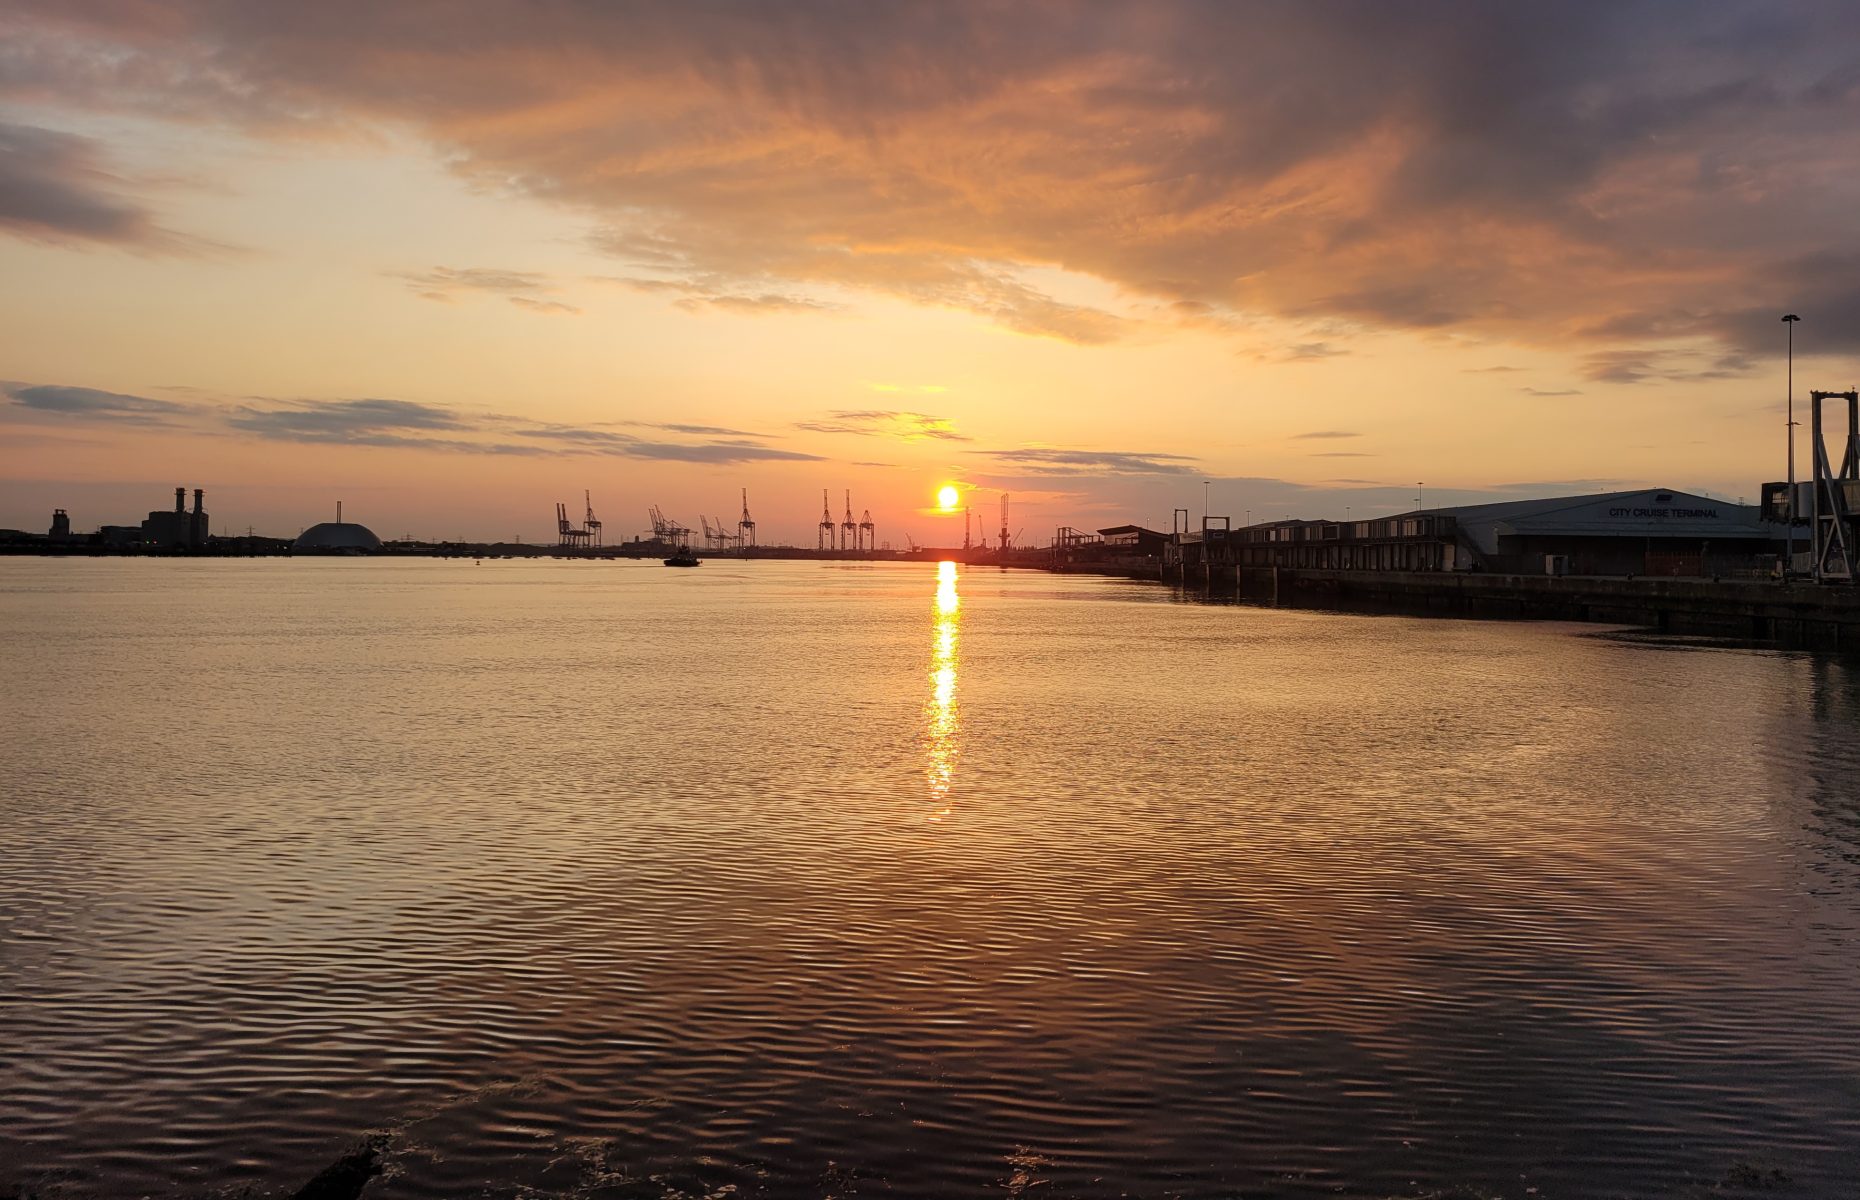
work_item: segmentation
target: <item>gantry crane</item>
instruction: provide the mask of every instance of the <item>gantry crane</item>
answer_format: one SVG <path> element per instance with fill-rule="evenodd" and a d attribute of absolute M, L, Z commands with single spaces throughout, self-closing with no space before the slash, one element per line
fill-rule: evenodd
<path fill-rule="evenodd" d="M 587 528 L 576 528 L 570 524 L 565 503 L 557 502 L 558 534 L 558 546 L 570 548 L 585 548 L 588 544 L 591 533 Z"/>
<path fill-rule="evenodd" d="M 753 548 L 756 544 L 755 530 L 757 526 L 751 517 L 746 497 L 746 489 L 742 491 L 742 511 L 737 527 L 737 540 L 739 549 Z"/>
<path fill-rule="evenodd" d="M 666 517 L 656 505 L 648 507 L 654 536 L 663 544 L 677 548 L 688 548 L 691 530 Z"/>

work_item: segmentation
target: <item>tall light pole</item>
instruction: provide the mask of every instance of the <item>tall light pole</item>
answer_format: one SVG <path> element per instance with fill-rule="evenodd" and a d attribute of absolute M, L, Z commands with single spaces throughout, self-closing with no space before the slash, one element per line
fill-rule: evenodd
<path fill-rule="evenodd" d="M 1791 313 L 1780 317 L 1787 329 L 1787 440 L 1788 520 L 1786 544 L 1786 554 L 1793 560 L 1796 518 L 1798 517 L 1795 460 L 1796 425 L 1793 409 L 1793 325 L 1801 319 L 1798 315 Z M 1793 564 L 1785 564 L 1785 575 Z"/>
<path fill-rule="evenodd" d="M 1417 482 L 1416 512 L 1420 510 L 1422 506 L 1422 489 L 1425 483 Z"/>
<path fill-rule="evenodd" d="M 1204 479 L 1204 492 L 1203 525 L 1205 529 L 1207 521 L 1209 506 L 1209 489 L 1210 481 Z"/>

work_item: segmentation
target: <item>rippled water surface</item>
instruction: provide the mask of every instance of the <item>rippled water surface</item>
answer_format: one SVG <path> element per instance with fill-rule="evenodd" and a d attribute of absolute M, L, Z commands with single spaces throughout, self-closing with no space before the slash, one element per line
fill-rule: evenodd
<path fill-rule="evenodd" d="M 1190 604 L 1153 585 L 972 568 L 716 562 L 686 573 L 638 563 L 0 560 L 0 818 L 0 1184 L 48 1196 L 287 1196 L 372 1131 L 386 1138 L 372 1197 L 1082 1197 L 1855 1195 L 1860 1153 L 1860 675 L 1839 659 L 1613 640 L 1574 626 L 1433 621 Z"/>

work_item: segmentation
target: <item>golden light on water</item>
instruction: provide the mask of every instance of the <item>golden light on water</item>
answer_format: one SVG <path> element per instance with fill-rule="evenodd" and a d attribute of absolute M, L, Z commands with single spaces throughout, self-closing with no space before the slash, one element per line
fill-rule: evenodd
<path fill-rule="evenodd" d="M 932 653 L 929 674 L 930 696 L 925 706 L 926 777 L 933 807 L 929 820 L 940 823 L 951 811 L 948 798 L 959 748 L 959 726 L 957 700 L 960 606 L 957 591 L 957 564 L 949 560 L 939 563 L 933 613 Z"/>
<path fill-rule="evenodd" d="M 938 616 L 949 616 L 955 614 L 959 607 L 959 598 L 956 587 L 957 574 L 956 565 L 953 561 L 943 561 L 938 565 L 938 586 L 935 600 Z"/>
<path fill-rule="evenodd" d="M 943 512 L 954 512 L 960 504 L 961 496 L 959 489 L 952 484 L 945 484 L 938 489 L 936 497 L 938 506 Z M 953 568 L 953 564 L 945 564 Z"/>

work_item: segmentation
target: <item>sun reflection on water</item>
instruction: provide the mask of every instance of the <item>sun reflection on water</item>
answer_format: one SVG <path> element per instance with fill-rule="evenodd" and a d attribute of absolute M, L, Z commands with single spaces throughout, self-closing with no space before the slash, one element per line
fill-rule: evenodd
<path fill-rule="evenodd" d="M 933 808 L 929 820 L 942 822 L 951 812 L 948 798 L 959 748 L 957 692 L 960 605 L 957 589 L 957 565 L 952 561 L 939 562 L 933 618 L 933 649 L 930 667 L 931 693 L 925 707 L 926 774 Z"/>

